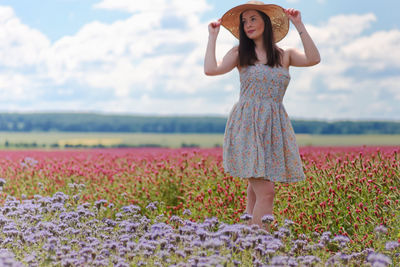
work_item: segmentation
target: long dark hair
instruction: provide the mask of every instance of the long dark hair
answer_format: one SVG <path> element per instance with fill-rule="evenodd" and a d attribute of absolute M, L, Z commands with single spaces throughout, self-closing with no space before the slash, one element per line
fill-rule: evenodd
<path fill-rule="evenodd" d="M 282 50 L 275 44 L 271 21 L 269 17 L 263 12 L 256 10 L 262 18 L 264 22 L 263 42 L 267 57 L 267 61 L 266 65 L 273 67 L 277 67 L 282 66 L 282 59 L 281 61 Z M 240 14 L 239 39 L 239 66 L 243 66 L 254 65 L 257 60 L 254 41 L 252 39 L 248 38 L 244 30 L 244 24 L 242 20 L 242 14 Z"/>

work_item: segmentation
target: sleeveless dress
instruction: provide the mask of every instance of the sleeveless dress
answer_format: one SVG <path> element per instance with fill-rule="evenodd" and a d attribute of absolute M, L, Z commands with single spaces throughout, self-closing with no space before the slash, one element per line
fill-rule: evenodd
<path fill-rule="evenodd" d="M 289 118 L 282 103 L 290 78 L 288 70 L 283 67 L 272 67 L 262 64 L 245 66 L 239 70 L 240 78 L 240 99 L 233 107 L 228 118 L 225 130 L 223 145 L 223 165 L 226 172 L 235 177 L 246 178 L 252 177 L 265 179 L 274 182 L 297 182 L 305 179 L 295 135 Z"/>

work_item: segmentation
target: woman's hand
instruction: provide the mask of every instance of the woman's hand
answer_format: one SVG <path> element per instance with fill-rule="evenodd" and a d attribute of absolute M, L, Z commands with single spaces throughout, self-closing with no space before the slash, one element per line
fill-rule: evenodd
<path fill-rule="evenodd" d="M 290 20 L 295 26 L 301 23 L 302 23 L 301 15 L 300 11 L 296 10 L 292 8 L 288 8 L 290 9 L 284 9 L 284 11 Z"/>
<path fill-rule="evenodd" d="M 211 22 L 208 26 L 208 29 L 210 36 L 215 36 L 215 38 L 218 34 L 220 29 L 221 21 L 221 19 L 219 19 L 219 20 L 215 22 Z"/>

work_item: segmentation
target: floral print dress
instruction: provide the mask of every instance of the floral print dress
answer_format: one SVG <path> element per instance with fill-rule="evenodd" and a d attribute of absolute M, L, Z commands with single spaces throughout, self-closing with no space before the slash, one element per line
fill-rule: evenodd
<path fill-rule="evenodd" d="M 285 92 L 290 80 L 289 71 L 283 67 L 271 67 L 262 63 L 240 68 L 240 99 L 233 107 L 229 115 L 226 126 L 223 145 L 223 164 L 225 171 L 236 177 L 245 178 L 262 178 L 275 182 L 296 182 L 305 179 L 294 131 L 289 118 L 282 103 Z"/>

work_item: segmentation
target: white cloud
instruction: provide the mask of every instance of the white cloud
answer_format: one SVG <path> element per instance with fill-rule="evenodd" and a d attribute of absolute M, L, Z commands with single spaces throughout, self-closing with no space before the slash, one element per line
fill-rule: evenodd
<path fill-rule="evenodd" d="M 29 88 L 33 88 L 35 87 L 32 81 L 31 77 L 24 75 L 16 73 L 10 72 L 0 72 L 0 96 L 1 100 L 5 102 L 10 101 L 19 101 L 23 100 L 28 99 L 36 93 L 26 89 Z"/>
<path fill-rule="evenodd" d="M 3 66 L 11 68 L 20 68 L 30 66 L 34 66 L 41 63 L 43 60 L 43 53 L 49 48 L 50 42 L 42 33 L 23 24 L 16 16 L 12 8 L 10 7 L 0 6 L 0 66 Z"/>
<path fill-rule="evenodd" d="M 399 77 L 393 74 L 395 69 L 400 67 L 400 54 L 397 47 L 400 42 L 400 30 L 379 31 L 369 35 L 363 34 L 377 18 L 373 13 L 363 15 L 341 15 L 330 18 L 328 22 L 319 26 L 313 25 L 307 25 L 308 30 L 320 51 L 321 57 L 321 63 L 311 68 L 291 68 L 293 78 L 286 95 L 286 101 L 288 112 L 296 117 L 311 117 L 324 119 L 345 118 L 398 118 L 399 109 L 397 103 L 389 98 L 386 93 L 392 94 L 394 98 L 400 99 L 400 94 L 398 89 Z M 292 30 L 283 42 L 284 46 L 296 47 L 302 50 L 300 39 L 296 31 Z"/>
<path fill-rule="evenodd" d="M 371 70 L 377 70 L 384 69 L 388 67 L 400 67 L 400 52 L 398 48 L 400 43 L 400 30 L 391 30 L 389 31 L 380 31 L 368 36 L 358 38 L 352 42 L 342 47 L 341 51 L 343 55 L 348 57 L 350 61 L 359 62 L 363 66 Z"/>
<path fill-rule="evenodd" d="M 95 8 L 107 9 L 112 10 L 117 10 L 132 13 L 161 13 L 182 16 L 189 16 L 202 13 L 210 9 L 210 7 L 206 1 L 199 0 L 194 2 L 193 1 L 179 0 L 157 0 L 143 1 L 119 0 L 104 0 L 94 5 Z"/>
<path fill-rule="evenodd" d="M 205 1 L 198 1 L 194 4 L 179 0 L 169 1 L 161 0 L 144 1 L 139 3 L 131 1 L 109 1 L 105 0 L 95 5 L 96 8 L 124 10 L 133 14 L 130 18 L 110 24 L 94 22 L 84 26 L 76 35 L 62 38 L 53 45 L 48 54 L 48 67 L 51 77 L 60 83 L 70 80 L 78 80 L 82 84 L 86 84 L 92 87 L 113 88 L 117 97 L 125 97 L 133 90 L 152 90 L 157 86 L 162 90 L 177 92 L 192 93 L 200 89 L 196 85 L 204 83 L 204 77 L 196 74 L 202 73 L 202 67 L 198 64 L 203 58 L 206 37 L 207 25 L 199 22 L 199 14 L 210 8 Z M 182 25 L 167 29 L 163 28 L 162 22 L 165 17 L 181 18 Z"/>
<path fill-rule="evenodd" d="M 371 27 L 372 23 L 377 19 L 375 15 L 371 13 L 363 15 L 338 15 L 330 18 L 327 23 L 320 26 L 314 26 L 308 25 L 308 30 L 313 34 L 313 38 L 316 43 L 320 43 L 326 46 L 335 47 L 341 46 L 345 43 L 353 41 L 353 39 L 361 34 L 362 32 Z"/>

